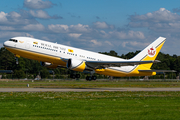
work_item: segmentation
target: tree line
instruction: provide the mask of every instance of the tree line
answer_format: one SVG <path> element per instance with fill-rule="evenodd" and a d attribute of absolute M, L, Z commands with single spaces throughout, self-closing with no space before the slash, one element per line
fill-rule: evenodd
<path fill-rule="evenodd" d="M 38 75 L 40 75 L 42 79 L 43 78 L 52 78 L 52 76 L 49 72 L 49 70 L 53 70 L 55 74 L 55 78 L 57 79 L 62 78 L 68 78 L 68 73 L 72 72 L 71 71 L 65 68 L 61 68 L 51 69 L 41 66 L 39 61 L 29 59 L 21 57 L 19 59 L 19 64 L 16 64 L 16 62 L 14 54 L 13 54 L 3 47 L 0 50 L 0 70 L 13 70 L 13 75 L 9 74 L 0 73 L 2 76 L 2 78 L 26 78 L 33 79 Z M 171 56 L 171 55 L 160 52 L 157 57 L 156 59 L 161 61 L 160 63 L 154 64 L 153 63 L 152 69 L 169 70 L 176 70 L 177 72 L 173 77 L 174 78 L 179 75 L 180 71 L 180 56 L 175 55 Z M 128 54 L 123 54 L 119 56 L 116 51 L 111 50 L 110 52 L 99 52 L 99 53 L 117 57 L 127 59 L 129 59 L 133 57 L 139 53 L 141 51 L 132 52 L 126 53 Z M 108 76 L 101 75 L 97 75 L 98 78 L 105 78 Z M 151 78 L 162 78 L 163 76 L 164 75 L 160 75 L 158 76 L 154 76 Z M 167 78 L 172 78 L 172 75 L 171 73 L 167 73 Z M 83 73 L 79 73 L 81 74 L 81 78 L 85 78 L 86 75 Z"/>

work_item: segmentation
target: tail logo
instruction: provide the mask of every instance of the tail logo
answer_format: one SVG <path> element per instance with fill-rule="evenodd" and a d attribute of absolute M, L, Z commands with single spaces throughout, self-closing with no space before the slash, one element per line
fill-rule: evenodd
<path fill-rule="evenodd" d="M 154 56 L 156 53 L 156 48 L 155 50 L 152 46 L 149 50 L 148 48 L 148 53 L 149 57 L 154 57 Z"/>

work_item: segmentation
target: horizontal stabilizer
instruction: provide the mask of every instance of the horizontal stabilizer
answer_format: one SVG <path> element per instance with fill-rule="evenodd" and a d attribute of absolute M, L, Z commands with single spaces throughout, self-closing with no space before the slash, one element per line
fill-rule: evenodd
<path fill-rule="evenodd" d="M 140 72 L 177 72 L 174 70 L 137 70 Z"/>

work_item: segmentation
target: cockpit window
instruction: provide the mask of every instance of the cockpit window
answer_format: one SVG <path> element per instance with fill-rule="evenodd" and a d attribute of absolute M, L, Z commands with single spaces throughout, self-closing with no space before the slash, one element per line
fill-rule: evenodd
<path fill-rule="evenodd" d="M 14 39 L 10 39 L 9 41 L 18 42 L 18 41 Z"/>

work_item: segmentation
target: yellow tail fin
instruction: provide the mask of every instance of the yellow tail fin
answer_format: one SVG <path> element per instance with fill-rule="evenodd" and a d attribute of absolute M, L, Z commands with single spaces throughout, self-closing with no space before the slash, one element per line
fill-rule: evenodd
<path fill-rule="evenodd" d="M 152 43 L 148 46 L 142 51 L 133 58 L 132 59 L 132 60 L 137 61 L 139 60 L 140 61 L 155 60 L 163 45 L 166 39 L 167 38 L 161 37 L 160 37 L 157 39 Z M 149 63 L 147 64 L 143 64 L 143 66 L 150 69 L 153 63 Z"/>

